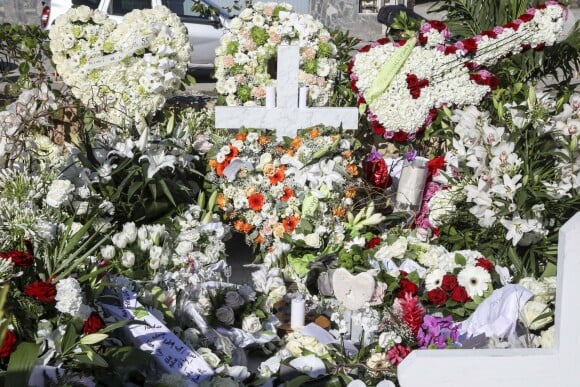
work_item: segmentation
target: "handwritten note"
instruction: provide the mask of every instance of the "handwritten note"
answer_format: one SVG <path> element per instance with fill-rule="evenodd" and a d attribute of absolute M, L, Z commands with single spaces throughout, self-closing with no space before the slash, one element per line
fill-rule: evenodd
<path fill-rule="evenodd" d="M 122 292 L 122 306 L 102 304 L 103 309 L 112 315 L 118 320 L 136 320 L 144 322 L 148 325 L 131 325 L 123 328 L 134 344 L 142 350 L 151 353 L 163 369 L 168 372 L 179 372 L 193 382 L 198 383 L 213 376 L 213 370 L 198 353 L 188 347 L 172 332 L 137 301 L 135 293 L 123 287 Z"/>

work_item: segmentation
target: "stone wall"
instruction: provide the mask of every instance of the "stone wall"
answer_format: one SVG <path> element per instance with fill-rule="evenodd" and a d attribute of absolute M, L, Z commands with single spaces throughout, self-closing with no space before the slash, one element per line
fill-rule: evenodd
<path fill-rule="evenodd" d="M 42 4 L 41 0 L 0 0 L 0 23 L 26 24 L 31 25 L 40 25 L 40 20 L 42 9 Z"/>

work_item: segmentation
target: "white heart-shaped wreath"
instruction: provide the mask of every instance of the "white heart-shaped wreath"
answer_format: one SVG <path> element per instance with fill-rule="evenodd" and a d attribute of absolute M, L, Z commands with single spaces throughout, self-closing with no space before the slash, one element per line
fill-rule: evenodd
<path fill-rule="evenodd" d="M 88 107 L 96 109 L 99 118 L 116 125 L 126 127 L 134 122 L 141 123 L 147 115 L 156 111 L 164 105 L 166 97 L 179 87 L 181 78 L 185 75 L 192 48 L 189 42 L 186 28 L 177 16 L 165 7 L 132 11 L 118 24 L 98 11 L 94 11 L 84 5 L 70 10 L 58 18 L 50 32 L 50 46 L 57 72 L 61 75 L 64 82 L 71 87 L 72 93 Z"/>

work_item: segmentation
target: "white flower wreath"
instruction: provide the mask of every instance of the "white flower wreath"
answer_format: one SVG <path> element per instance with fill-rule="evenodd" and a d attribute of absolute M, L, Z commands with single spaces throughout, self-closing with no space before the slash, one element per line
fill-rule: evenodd
<path fill-rule="evenodd" d="M 50 31 L 50 46 L 56 68 L 66 84 L 70 86 L 73 94 L 85 105 L 98 110 L 98 117 L 119 126 L 127 126 L 134 122 L 143 125 L 144 117 L 162 107 L 165 102 L 165 97 L 179 87 L 181 78 L 185 75 L 192 48 L 189 42 L 186 29 L 178 17 L 165 7 L 157 7 L 153 9 L 135 10 L 125 16 L 122 22 L 118 24 L 98 11 L 94 11 L 84 5 L 70 10 L 65 14 L 56 19 L 54 27 Z"/>
<path fill-rule="evenodd" d="M 308 86 L 311 103 L 316 106 L 322 106 L 327 103 L 332 92 L 337 71 L 336 46 L 332 43 L 330 34 L 321 23 L 310 15 L 294 13 L 290 4 L 269 2 L 271 3 L 257 3 L 243 10 L 238 17 L 232 20 L 229 32 L 222 37 L 220 46 L 216 49 L 215 72 L 217 92 L 225 99 L 225 104 L 229 106 L 243 105 L 250 106 L 265 104 L 265 87 L 276 83 L 268 71 L 269 62 L 277 57 L 277 47 L 282 43 L 300 45 L 300 63 L 299 82 L 301 86 Z"/>

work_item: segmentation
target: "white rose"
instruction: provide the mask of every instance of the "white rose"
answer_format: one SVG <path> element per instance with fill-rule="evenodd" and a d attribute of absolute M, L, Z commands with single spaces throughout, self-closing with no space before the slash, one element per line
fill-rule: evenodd
<path fill-rule="evenodd" d="M 320 238 L 318 234 L 314 233 L 313 233 L 306 235 L 304 238 L 304 242 L 309 246 L 315 248 L 319 248 L 321 244 Z"/>
<path fill-rule="evenodd" d="M 239 14 L 239 18 L 243 20 L 249 21 L 250 20 L 252 16 L 252 12 L 253 12 L 251 8 L 246 8 Z"/>
<path fill-rule="evenodd" d="M 553 321 L 553 317 L 551 313 L 539 319 L 537 318 L 551 311 L 550 310 L 547 304 L 533 300 L 526 302 L 520 314 L 523 321 L 530 329 L 535 330 L 542 328 Z"/>
<path fill-rule="evenodd" d="M 258 332 L 262 329 L 262 325 L 259 318 L 254 314 L 252 314 L 245 317 L 242 322 L 242 329 L 247 332 L 252 334 Z"/>
<path fill-rule="evenodd" d="M 235 319 L 234 312 L 232 308 L 226 305 L 225 305 L 223 306 L 222 306 L 216 310 L 216 316 L 218 320 L 222 323 L 226 325 L 233 325 L 235 321 Z"/>
<path fill-rule="evenodd" d="M 519 280 L 519 285 L 523 286 L 534 294 L 534 300 L 542 302 L 548 302 L 549 294 L 549 289 L 547 285 L 543 281 L 539 281 L 532 277 L 526 277 Z"/>
<path fill-rule="evenodd" d="M 197 349 L 197 351 L 201 356 L 212 368 L 216 368 L 221 362 L 221 359 L 210 350 L 209 348 L 202 347 Z"/>
<path fill-rule="evenodd" d="M 375 258 L 381 260 L 387 258 L 402 258 L 405 253 L 407 249 L 407 239 L 404 237 L 399 237 L 394 243 L 390 245 L 386 245 L 380 248 L 375 255 Z"/>
<path fill-rule="evenodd" d="M 130 268 L 134 266 L 135 260 L 135 254 L 131 251 L 124 251 L 121 260 L 122 265 L 127 268 Z"/>
<path fill-rule="evenodd" d="M 244 300 L 242 296 L 236 291 L 229 291 L 226 293 L 225 300 L 225 304 L 230 307 L 234 309 L 241 307 L 244 303 Z"/>

